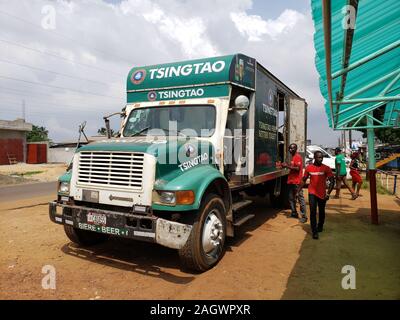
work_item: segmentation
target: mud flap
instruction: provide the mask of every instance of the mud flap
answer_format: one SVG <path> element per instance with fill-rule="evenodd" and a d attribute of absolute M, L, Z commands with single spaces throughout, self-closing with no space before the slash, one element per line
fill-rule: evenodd
<path fill-rule="evenodd" d="M 282 185 L 281 177 L 280 177 L 275 180 L 274 192 L 274 196 L 276 197 L 279 197 L 281 193 Z"/>

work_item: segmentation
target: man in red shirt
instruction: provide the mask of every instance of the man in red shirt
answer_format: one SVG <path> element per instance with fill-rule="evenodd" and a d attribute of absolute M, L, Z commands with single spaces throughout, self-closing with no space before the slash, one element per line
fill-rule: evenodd
<path fill-rule="evenodd" d="M 303 174 L 303 161 L 301 156 L 297 152 L 297 145 L 293 142 L 289 147 L 289 152 L 291 156 L 290 164 L 284 163 L 283 162 L 282 167 L 290 169 L 287 182 L 288 186 L 288 197 L 291 210 L 291 214 L 290 217 L 298 218 L 298 214 L 296 208 L 296 200 L 298 199 L 300 206 L 301 216 L 300 220 L 303 224 L 307 221 L 305 200 L 304 199 L 303 191 L 301 190 L 297 193 L 298 186 L 300 185 Z"/>
<path fill-rule="evenodd" d="M 317 150 L 314 154 L 314 163 L 309 165 L 306 167 L 304 176 L 298 188 L 298 193 L 302 189 L 308 178 L 310 177 L 310 181 L 308 189 L 309 196 L 310 216 L 310 220 L 313 239 L 318 239 L 318 232 L 322 232 L 325 219 L 325 210 L 326 202 L 329 198 L 329 195 L 334 186 L 334 176 L 330 167 L 322 164 L 323 158 L 323 153 Z M 326 192 L 326 186 L 327 178 L 330 182 L 329 186 L 328 195 Z M 317 210 L 317 205 L 318 207 L 319 214 L 318 225 L 316 220 Z"/>

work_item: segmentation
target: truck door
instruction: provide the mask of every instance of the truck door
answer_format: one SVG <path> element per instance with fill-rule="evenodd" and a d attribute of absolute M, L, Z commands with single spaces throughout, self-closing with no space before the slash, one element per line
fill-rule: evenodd
<path fill-rule="evenodd" d="M 289 100 L 289 104 L 287 112 L 287 123 L 286 127 L 287 141 L 287 147 L 292 143 L 296 143 L 298 147 L 298 151 L 302 156 L 304 162 L 306 154 L 307 125 L 307 104 L 305 100 L 291 97 Z"/>

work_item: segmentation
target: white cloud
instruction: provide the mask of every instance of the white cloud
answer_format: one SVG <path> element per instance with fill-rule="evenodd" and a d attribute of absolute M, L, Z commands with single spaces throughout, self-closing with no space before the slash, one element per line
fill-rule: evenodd
<path fill-rule="evenodd" d="M 68 136 L 70 135 L 70 131 L 65 124 L 65 122 L 61 123 L 56 117 L 53 116 L 45 120 L 45 125 L 46 129 L 54 135 L 64 136 Z M 70 138 L 74 138 L 76 137 L 72 137 Z"/>
<path fill-rule="evenodd" d="M 97 57 L 89 52 L 83 52 L 82 55 L 82 61 L 86 62 L 84 63 L 89 63 L 95 65 L 97 61 Z"/>
<path fill-rule="evenodd" d="M 200 55 L 205 56 L 214 56 L 220 54 L 214 47 L 211 42 L 205 34 L 206 28 L 202 19 L 198 18 L 186 19 L 178 19 L 180 18 L 170 19 L 168 18 L 161 21 L 160 30 L 169 37 L 179 42 L 184 53 L 190 58 L 192 58 Z"/>
<path fill-rule="evenodd" d="M 230 13 L 230 16 L 235 25 L 237 29 L 243 36 L 247 36 L 249 41 L 263 41 L 263 35 L 269 35 L 272 39 L 276 39 L 281 34 L 289 31 L 294 28 L 298 21 L 305 18 L 304 15 L 294 10 L 287 9 L 275 20 L 264 20 L 258 15 L 249 15 L 245 12 L 234 12 Z"/>
<path fill-rule="evenodd" d="M 156 7 L 150 12 L 142 14 L 146 21 L 155 24 L 159 22 L 163 19 L 164 15 L 164 12 L 158 7 Z"/>
<path fill-rule="evenodd" d="M 305 15 L 296 11 L 288 9 L 287 9 L 275 20 L 268 20 L 267 23 L 267 27 L 268 33 L 271 37 L 275 37 L 282 33 L 283 33 L 287 32 L 291 30 L 298 24 L 300 20 L 304 20 L 305 19 Z"/>
<path fill-rule="evenodd" d="M 148 22 L 156 26 L 160 33 L 175 42 L 175 47 L 178 46 L 183 52 L 187 58 L 192 58 L 198 56 L 209 56 L 218 55 L 219 53 L 208 38 L 206 34 L 207 30 L 203 20 L 201 17 L 182 17 L 170 12 L 166 13 L 157 5 L 153 4 L 149 1 L 143 0 L 145 1 L 129 1 L 121 3 L 121 10 L 126 15 L 140 15 Z"/>
<path fill-rule="evenodd" d="M 233 11 L 230 15 L 232 20 L 235 24 L 235 25 L 238 30 L 242 35 L 247 36 L 249 41 L 262 41 L 261 36 L 267 33 L 267 23 L 260 16 L 254 15 L 248 15 L 244 12 L 234 13 Z"/>

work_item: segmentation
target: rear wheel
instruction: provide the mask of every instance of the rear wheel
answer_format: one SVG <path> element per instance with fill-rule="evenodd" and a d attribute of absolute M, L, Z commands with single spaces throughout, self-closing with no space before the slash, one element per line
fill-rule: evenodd
<path fill-rule="evenodd" d="M 68 238 L 73 242 L 79 245 L 84 246 L 89 246 L 98 244 L 106 241 L 109 239 L 109 235 L 94 232 L 85 230 L 78 229 L 68 225 L 64 225 L 64 230 Z"/>
<path fill-rule="evenodd" d="M 178 251 L 182 264 L 188 268 L 197 271 L 206 271 L 216 264 L 223 256 L 226 232 L 226 216 L 225 207 L 222 199 L 218 196 L 214 194 L 209 194 L 204 199 L 198 213 L 195 218 L 191 233 L 184 247 Z"/>

